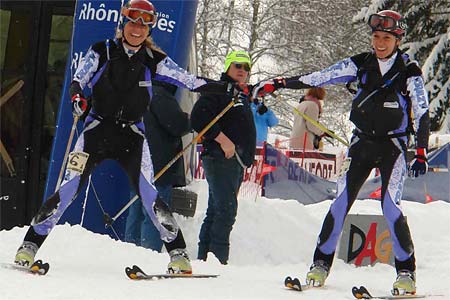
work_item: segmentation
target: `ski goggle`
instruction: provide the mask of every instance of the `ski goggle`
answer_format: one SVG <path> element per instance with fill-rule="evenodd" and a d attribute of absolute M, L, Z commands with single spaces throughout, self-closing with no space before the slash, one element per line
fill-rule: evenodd
<path fill-rule="evenodd" d="M 400 28 L 403 29 L 401 21 L 399 22 L 393 18 L 388 16 L 381 16 L 377 14 L 373 14 L 369 17 L 368 22 L 369 26 L 374 30 L 383 30 L 392 31 Z"/>
<path fill-rule="evenodd" d="M 233 63 L 233 64 L 237 69 L 241 69 L 242 68 L 247 72 L 249 72 L 251 69 L 249 65 L 247 64 L 237 63 Z"/>
<path fill-rule="evenodd" d="M 126 18 L 135 23 L 136 23 L 140 20 L 143 25 L 148 25 L 156 23 L 157 16 L 156 15 L 153 11 L 149 12 L 149 11 L 142 10 L 133 8 L 134 9 L 124 8 L 123 7 L 122 13 Z"/>

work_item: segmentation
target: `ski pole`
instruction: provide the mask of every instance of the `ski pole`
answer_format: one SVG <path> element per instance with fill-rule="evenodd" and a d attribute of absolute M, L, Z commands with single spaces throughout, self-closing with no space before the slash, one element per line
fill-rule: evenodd
<path fill-rule="evenodd" d="M 235 104 L 234 98 L 226 107 L 199 132 L 197 136 L 194 137 L 190 143 L 186 146 L 172 159 L 155 175 L 154 180 L 155 181 L 161 177 L 184 153 L 192 145 L 198 142 L 205 133 Z M 139 197 L 137 194 L 129 200 L 125 205 L 115 216 L 111 218 L 106 212 L 104 215 L 104 220 L 106 228 L 112 225 L 122 213 L 128 209 Z"/>
<path fill-rule="evenodd" d="M 66 149 L 64 156 L 63 161 L 58 178 L 55 190 L 55 192 L 59 190 L 64 172 L 67 161 L 68 156 L 71 146 L 76 127 L 79 118 L 78 116 L 74 116 L 74 118 L 71 130 L 67 144 Z"/>

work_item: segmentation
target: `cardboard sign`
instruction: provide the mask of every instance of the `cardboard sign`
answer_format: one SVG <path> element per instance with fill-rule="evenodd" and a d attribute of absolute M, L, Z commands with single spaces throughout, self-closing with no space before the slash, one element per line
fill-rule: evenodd
<path fill-rule="evenodd" d="M 394 266 L 394 257 L 392 243 L 389 230 L 386 222 L 384 216 L 380 215 L 348 215 L 345 220 L 343 230 L 338 249 L 338 258 L 342 259 L 346 262 L 359 266 L 364 266 L 373 265 L 377 263 L 382 263 Z"/>

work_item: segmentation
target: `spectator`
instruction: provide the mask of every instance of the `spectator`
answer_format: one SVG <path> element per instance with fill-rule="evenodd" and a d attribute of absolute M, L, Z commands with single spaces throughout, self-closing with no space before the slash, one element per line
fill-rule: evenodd
<path fill-rule="evenodd" d="M 319 142 L 323 131 L 299 114 L 294 112 L 294 122 L 290 138 L 290 147 L 294 149 L 300 149 L 309 150 L 318 149 Z M 300 99 L 297 109 L 300 112 L 308 116 L 312 119 L 318 121 L 319 118 L 322 111 L 322 101 L 326 95 L 325 89 L 320 87 L 314 87 L 307 90 L 306 95 Z"/>
<path fill-rule="evenodd" d="M 149 110 L 144 116 L 144 122 L 146 130 L 146 135 L 150 150 L 152 154 L 152 161 L 156 175 L 173 158 L 183 149 L 181 137 L 190 131 L 190 124 L 189 115 L 182 111 L 174 95 L 176 88 L 175 86 L 154 81 L 153 84 L 153 97 L 151 101 Z M 141 201 L 136 201 L 130 206 L 126 222 L 125 237 L 125 241 L 160 252 L 163 244 L 159 232 L 150 219 Z M 185 186 L 184 162 L 182 156 L 166 171 L 155 182 L 155 186 L 161 199 L 171 208 L 172 187 L 176 187 Z"/>
<path fill-rule="evenodd" d="M 199 240 L 198 259 L 206 260 L 208 252 L 212 252 L 222 264 L 227 264 L 229 257 L 230 235 L 237 213 L 237 195 L 243 178 L 244 168 L 253 164 L 256 147 L 256 132 L 253 117 L 247 95 L 241 92 L 239 101 L 205 133 L 203 143 L 203 151 L 201 155 L 206 178 L 209 186 L 209 196 L 206 216 L 200 229 Z M 212 96 L 202 95 L 193 107 L 191 118 L 192 126 L 198 133 L 213 119 L 234 99 L 225 93 L 219 96 Z M 244 51 L 232 51 L 226 56 L 224 71 L 220 80 L 232 83 L 247 83 L 251 66 L 251 61 L 248 53 Z"/>
<path fill-rule="evenodd" d="M 256 130 L 256 146 L 262 146 L 265 141 L 267 141 L 268 129 L 277 125 L 278 125 L 279 121 L 273 111 L 264 104 L 264 102 L 258 103 L 254 103 L 256 102 L 251 103 L 251 107 L 255 124 Z"/>

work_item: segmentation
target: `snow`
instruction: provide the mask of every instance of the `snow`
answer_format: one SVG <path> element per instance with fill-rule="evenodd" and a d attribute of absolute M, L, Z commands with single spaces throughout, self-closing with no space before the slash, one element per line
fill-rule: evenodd
<path fill-rule="evenodd" d="M 229 266 L 222 266 L 212 255 L 206 263 L 193 259 L 192 263 L 195 273 L 218 273 L 220 277 L 213 279 L 176 279 L 142 282 L 131 281 L 125 276 L 124 267 L 136 264 L 148 272 L 159 273 L 164 271 L 168 262 L 167 253 L 158 253 L 129 244 L 114 240 L 107 236 L 93 233 L 77 225 L 58 225 L 43 245 L 37 257 L 47 261 L 51 264 L 49 274 L 40 277 L 0 267 L 0 295 L 2 300 L 103 299 L 182 299 L 186 300 L 211 299 L 219 300 L 232 299 L 316 299 L 353 299 L 351 292 L 352 285 L 366 285 L 375 294 L 384 294 L 389 291 L 395 276 L 395 271 L 391 266 L 379 264 L 369 267 L 356 267 L 336 258 L 325 288 L 305 291 L 301 294 L 283 288 L 284 278 L 288 275 L 304 278 L 310 264 L 316 240 L 323 218 L 329 207 L 330 201 L 304 206 L 294 200 L 289 201 L 260 198 L 256 199 L 239 199 L 239 208 L 237 221 L 231 235 L 231 250 Z M 450 234 L 450 204 L 441 201 L 423 204 L 404 201 L 402 206 L 407 217 L 415 244 L 417 263 L 418 293 L 443 295 L 426 299 L 450 299 Z M 190 256 L 195 258 L 198 232 L 206 209 L 207 185 L 204 181 L 194 181 L 190 187 L 199 193 L 198 207 L 194 218 L 177 217 L 185 235 Z M 22 240 L 27 228 L 0 231 L 0 263 L 11 262 L 17 248 Z M 356 201 L 350 213 L 367 213 L 380 214 L 380 205 L 376 200 Z"/>

